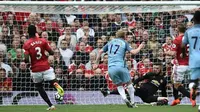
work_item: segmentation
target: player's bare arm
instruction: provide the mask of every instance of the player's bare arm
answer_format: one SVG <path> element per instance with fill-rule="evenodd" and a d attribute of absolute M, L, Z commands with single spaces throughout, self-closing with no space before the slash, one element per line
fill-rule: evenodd
<path fill-rule="evenodd" d="M 103 52 L 103 49 L 101 49 L 98 54 L 96 60 L 96 64 L 98 64 L 100 59 Z"/>
<path fill-rule="evenodd" d="M 142 42 L 137 49 L 134 49 L 130 51 L 133 55 L 138 54 L 136 53 L 140 52 L 141 49 L 144 48 L 145 44 L 145 42 Z"/>
<path fill-rule="evenodd" d="M 186 45 L 182 43 L 181 47 L 182 51 L 182 58 L 185 58 L 186 56 L 186 49 L 185 51 Z"/>

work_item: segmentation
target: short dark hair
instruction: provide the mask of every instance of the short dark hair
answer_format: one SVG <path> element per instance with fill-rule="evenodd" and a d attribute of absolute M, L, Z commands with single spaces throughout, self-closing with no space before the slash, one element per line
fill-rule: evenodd
<path fill-rule="evenodd" d="M 28 33 L 30 37 L 32 37 L 36 35 L 34 34 L 38 32 L 37 31 L 35 25 L 29 25 L 28 28 Z"/>
<path fill-rule="evenodd" d="M 177 27 L 179 32 L 184 33 L 185 33 L 186 29 L 185 25 L 183 24 L 178 24 L 178 26 Z"/>
<path fill-rule="evenodd" d="M 0 72 L 1 71 L 7 72 L 6 71 L 4 68 L 0 68 Z"/>
<path fill-rule="evenodd" d="M 195 23 L 200 23 L 200 11 L 198 10 L 197 12 L 196 10 L 193 18 Z"/>

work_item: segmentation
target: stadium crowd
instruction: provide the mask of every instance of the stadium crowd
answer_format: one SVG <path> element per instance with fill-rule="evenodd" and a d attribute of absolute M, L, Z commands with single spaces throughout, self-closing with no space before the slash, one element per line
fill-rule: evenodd
<path fill-rule="evenodd" d="M 112 83 L 109 77 L 107 64 L 108 58 L 108 54 L 103 54 L 101 57 L 101 62 L 96 69 L 95 65 L 95 61 L 99 50 L 110 40 L 115 37 L 116 30 L 122 29 L 126 33 L 125 38 L 132 48 L 136 48 L 141 42 L 147 42 L 145 47 L 138 55 L 132 55 L 127 52 L 125 59 L 127 63 L 131 76 L 133 80 L 144 75 L 146 73 L 152 71 L 152 65 L 156 62 L 161 62 L 163 65 L 163 72 L 168 82 L 169 90 L 171 87 L 171 77 L 173 64 L 177 64 L 175 59 L 173 57 L 165 55 L 165 53 L 173 48 L 173 40 L 177 35 L 177 30 L 176 28 L 178 24 L 185 24 L 189 28 L 193 25 L 192 21 L 194 10 L 186 11 L 177 11 L 154 13 L 133 13 L 94 15 L 89 15 L 85 14 L 79 15 L 72 15 L 62 14 L 58 15 L 54 14 L 44 14 L 20 12 L 0 12 L 0 60 L 1 64 L 0 75 L 0 91 L 31 91 L 35 90 L 34 86 L 31 79 L 29 67 L 31 65 L 24 63 L 23 51 L 22 47 L 24 42 L 28 39 L 27 28 L 29 24 L 33 24 L 37 26 L 38 38 L 45 38 L 49 43 L 54 52 L 54 56 L 49 56 L 49 62 L 54 69 L 58 80 L 62 87 L 66 90 L 70 90 L 74 91 L 79 90 L 99 90 L 99 88 L 108 88 L 112 90 L 116 88 Z M 45 84 L 45 89 L 50 90 L 49 84 Z"/>

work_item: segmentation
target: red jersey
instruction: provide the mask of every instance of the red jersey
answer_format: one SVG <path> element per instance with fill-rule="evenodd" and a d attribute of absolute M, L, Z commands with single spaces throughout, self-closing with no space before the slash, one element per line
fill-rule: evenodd
<path fill-rule="evenodd" d="M 6 78 L 2 81 L 4 82 L 0 82 L 0 88 L 4 88 L 4 89 L 7 88 L 7 89 L 12 88 L 12 79 L 10 78 Z M 1 90 L 2 89 L 0 89 L 0 90 Z"/>
<path fill-rule="evenodd" d="M 164 51 L 164 52 L 173 50 L 174 44 L 167 45 L 165 42 L 162 46 L 162 47 Z"/>
<path fill-rule="evenodd" d="M 186 54 L 187 54 L 185 58 L 184 59 L 181 57 L 182 53 L 181 47 L 182 41 L 182 39 L 184 35 L 179 35 L 181 36 L 176 37 L 173 42 L 174 43 L 173 50 L 174 51 L 176 51 L 176 58 L 178 62 L 179 65 L 188 65 L 189 59 L 189 55 L 188 54 L 189 50 L 189 46 L 187 46 L 187 49 Z"/>
<path fill-rule="evenodd" d="M 108 88 L 110 91 L 118 89 L 116 88 L 118 87 L 114 84 L 113 83 L 111 79 L 107 73 L 105 76 L 105 77 L 108 87 Z"/>
<path fill-rule="evenodd" d="M 23 46 L 24 52 L 24 54 L 26 54 L 30 56 L 31 60 L 31 68 L 32 72 L 41 72 L 49 69 L 50 67 L 50 65 L 48 61 L 48 58 L 45 53 L 46 51 L 50 51 L 51 49 L 47 41 L 43 38 L 33 37 L 35 38 L 31 38 L 25 42 Z"/>

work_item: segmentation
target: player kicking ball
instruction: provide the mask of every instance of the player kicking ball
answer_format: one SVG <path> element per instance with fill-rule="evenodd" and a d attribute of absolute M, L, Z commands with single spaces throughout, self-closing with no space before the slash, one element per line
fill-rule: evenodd
<path fill-rule="evenodd" d="M 45 55 L 46 50 L 49 54 L 49 55 L 53 55 L 54 53 L 45 39 L 37 37 L 35 34 L 37 33 L 36 31 L 36 27 L 33 25 L 29 25 L 28 29 L 29 39 L 25 42 L 23 46 L 24 52 L 25 62 L 28 63 L 29 63 L 29 57 L 31 61 L 31 75 L 33 80 L 40 95 L 47 104 L 48 104 L 49 108 L 46 109 L 49 110 L 54 110 L 56 109 L 49 99 L 46 92 L 45 91 L 42 84 L 43 81 L 50 81 L 50 84 L 57 89 L 58 94 L 62 97 L 64 96 L 64 91 L 62 87 L 57 83 L 55 75 L 53 68 L 51 68 L 49 63 L 48 62 L 48 56 Z"/>
<path fill-rule="evenodd" d="M 132 84 L 131 78 L 126 64 L 125 61 L 125 55 L 127 50 L 133 54 L 136 54 L 144 47 L 144 43 L 140 44 L 140 46 L 136 49 L 131 49 L 127 42 L 124 41 L 124 38 L 125 34 L 122 30 L 118 30 L 116 34 L 116 38 L 115 38 L 106 44 L 99 52 L 99 54 L 96 61 L 98 62 L 103 52 L 107 52 L 108 54 L 108 73 L 113 82 L 113 83 L 117 85 L 117 89 L 122 98 L 125 102 L 128 107 L 131 108 L 138 107 L 135 105 L 134 98 L 134 92 L 135 90 Z M 125 90 L 123 86 L 125 84 L 127 85 L 127 89 L 130 96 L 130 102 L 127 98 L 126 93 L 125 95 Z"/>

